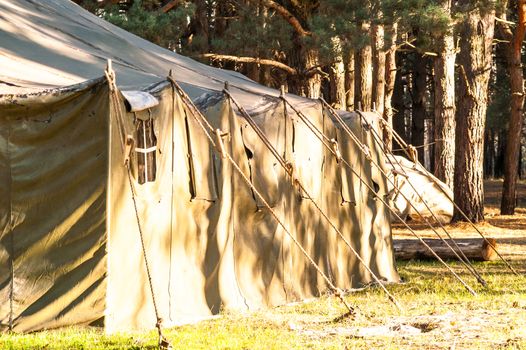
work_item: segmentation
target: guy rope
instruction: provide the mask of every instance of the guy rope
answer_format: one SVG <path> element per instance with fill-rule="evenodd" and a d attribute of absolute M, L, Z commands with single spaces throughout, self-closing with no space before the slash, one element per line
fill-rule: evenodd
<path fill-rule="evenodd" d="M 467 215 L 458 205 L 450 195 L 440 186 L 438 186 L 439 189 L 454 206 L 462 216 L 469 224 L 494 251 L 497 255 L 514 274 L 518 276 L 519 274 L 511 265 L 497 250 L 494 244 L 489 240 L 485 236 Z M 414 146 L 407 144 L 402 138 L 383 118 L 379 118 L 381 124 L 383 128 L 387 129 L 404 151 L 410 158 L 411 155 L 411 150 Z M 424 166 L 423 167 L 416 156 L 415 164 L 427 174 L 431 174 Z M 394 158 L 394 153 L 389 150 L 385 150 L 385 145 L 383 145 L 384 151 L 388 151 Z M 436 180 L 432 177 L 431 178 L 436 184 Z"/>
<path fill-rule="evenodd" d="M 161 350 L 167 350 L 173 348 L 163 333 L 162 320 L 159 313 L 151 274 L 151 270 L 146 249 L 143 230 L 138 209 L 136 197 L 129 159 L 129 154 L 125 152 L 130 151 L 129 142 L 134 139 L 125 133 L 124 118 L 120 104 L 120 98 L 115 80 L 115 73 L 112 69 L 111 60 L 108 60 L 108 65 L 105 71 L 105 74 L 109 84 L 111 106 L 116 114 L 116 119 L 119 130 L 119 137 L 124 154 L 125 160 L 124 165 L 126 169 L 130 190 L 131 196 L 133 203 L 138 231 L 149 285 L 156 321 L 156 326 L 158 333 L 158 345 Z M 126 136 L 126 142 L 124 139 Z"/>
<path fill-rule="evenodd" d="M 278 161 L 285 171 L 287 175 L 291 178 L 294 184 L 298 186 L 300 190 L 314 206 L 316 209 L 343 241 L 357 259 L 371 275 L 377 284 L 381 287 L 388 297 L 390 301 L 392 301 L 399 310 L 400 306 L 395 298 L 385 287 L 378 277 L 365 262 L 343 234 L 328 216 L 320 207 L 306 189 L 300 181 L 300 180 L 293 175 L 293 169 L 291 164 L 286 162 L 283 158 L 270 142 L 266 136 L 246 110 L 239 104 L 237 102 L 227 89 L 223 91 L 231 100 L 265 145 Z"/>
<path fill-rule="evenodd" d="M 431 223 L 422 214 L 403 192 L 399 191 L 400 194 L 417 213 L 419 216 L 435 234 L 453 253 L 458 259 L 477 280 L 482 285 L 486 287 L 487 283 L 476 270 L 456 242 L 435 215 L 424 199 L 409 180 L 408 181 L 412 188 L 421 200 L 434 219 L 438 222 L 444 232 L 452 241 L 460 253 L 460 256 L 455 250 L 439 233 Z M 321 98 L 322 105 L 326 107 L 330 113 L 342 127 L 347 134 L 360 149 L 365 147 L 358 138 L 337 113 L 325 100 Z M 369 156 L 368 161 L 377 168 L 386 180 L 396 189 L 398 188 L 393 180 L 392 180 L 381 166 Z M 362 123 L 366 123 L 373 134 L 374 141 L 377 141 L 374 137 L 376 130 L 371 126 L 367 122 L 361 113 L 358 111 Z M 389 156 L 384 153 L 387 159 L 391 161 Z"/>
<path fill-rule="evenodd" d="M 469 292 L 473 295 L 477 294 L 459 275 L 455 273 L 449 265 L 433 251 L 433 249 L 397 214 L 381 196 L 377 196 L 377 197 L 393 215 L 405 225 L 408 229 L 431 253 L 440 262 L 441 262 L 464 287 Z M 314 125 L 283 96 L 280 98 L 285 101 L 311 131 L 329 151 L 338 159 L 338 154 L 336 153 L 331 145 L 331 140 Z M 340 158 L 341 162 L 358 178 L 361 183 L 374 193 L 377 193 L 372 186 L 368 184 L 356 170 L 343 158 Z M 367 158 L 371 158 L 369 153 L 363 150 L 362 150 Z"/>
<path fill-rule="evenodd" d="M 251 181 L 243 172 L 224 146 L 222 138 L 223 133 L 218 129 L 214 129 L 210 124 L 206 118 L 194 104 L 188 96 L 180 87 L 173 77 L 169 76 L 168 79 L 173 85 L 179 93 L 184 104 L 188 107 L 190 114 L 196 121 L 213 147 L 221 154 L 222 158 L 228 161 L 255 195 L 264 205 L 276 221 L 290 238 L 297 247 L 327 284 L 329 288 L 339 299 L 349 312 L 341 317 L 354 316 L 355 312 L 355 308 L 353 307 L 345 300 L 343 291 L 335 286 L 330 279 L 322 270 L 287 227 L 258 190 L 253 185 Z"/>

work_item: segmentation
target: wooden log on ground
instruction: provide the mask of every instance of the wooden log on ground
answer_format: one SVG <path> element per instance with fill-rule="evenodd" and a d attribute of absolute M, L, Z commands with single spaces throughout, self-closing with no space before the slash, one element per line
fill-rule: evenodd
<path fill-rule="evenodd" d="M 478 261 L 488 261 L 497 259 L 497 255 L 491 246 L 482 238 L 465 238 L 463 239 L 454 239 L 457 244 L 464 253 L 468 259 Z M 393 242 L 395 258 L 400 260 L 423 259 L 437 259 L 418 239 L 395 239 Z M 454 259 L 458 259 L 451 249 L 440 239 L 423 239 L 441 258 L 450 260 Z M 497 248 L 496 240 L 492 238 L 486 238 L 492 245 Z M 446 239 L 450 246 L 454 248 L 459 255 L 458 250 L 450 239 Z"/>

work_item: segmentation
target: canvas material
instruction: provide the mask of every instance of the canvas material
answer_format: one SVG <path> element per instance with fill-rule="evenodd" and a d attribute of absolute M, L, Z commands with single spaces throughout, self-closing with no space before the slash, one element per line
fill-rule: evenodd
<path fill-rule="evenodd" d="M 12 321 L 14 331 L 27 331 L 76 324 L 88 324 L 100 318 L 105 307 L 104 298 L 106 283 L 105 277 L 106 235 L 106 197 L 108 101 L 107 87 L 99 81 L 66 92 L 33 95 L 0 97 L 0 154 L 2 199 L 1 204 L 0 273 L 0 323 L 3 330 L 8 327 L 12 307 Z M 13 261 L 13 296 L 11 305 L 11 257 Z"/>
<path fill-rule="evenodd" d="M 370 186 L 375 182 L 380 190 L 374 195 L 349 169 L 337 162 L 289 108 L 276 98 L 280 92 L 261 86 L 237 73 L 209 67 L 156 46 L 101 20 L 68 1 L 11 0 L 0 3 L 0 29 L 2 53 L 0 57 L 0 182 L 0 299 L 0 320 L 4 330 L 9 320 L 11 281 L 10 256 L 14 256 L 15 276 L 13 308 L 15 331 L 26 331 L 93 322 L 103 317 L 108 331 L 154 328 L 155 321 L 150 290 L 128 182 L 116 113 L 126 115 L 126 133 L 133 134 L 135 116 L 126 112 L 123 100 L 112 106 L 106 84 L 84 81 L 101 76 L 109 58 L 113 61 L 119 88 L 155 91 L 160 104 L 150 109 L 158 142 L 156 182 L 139 185 L 133 178 L 147 255 L 160 314 L 166 325 L 181 323 L 218 312 L 221 308 L 244 310 L 278 305 L 317 295 L 326 290 L 325 283 L 251 190 L 212 147 L 178 96 L 164 79 L 170 69 L 213 126 L 229 133 L 224 143 L 237 163 L 313 259 L 340 289 L 371 282 L 371 277 L 304 195 L 300 193 L 238 112 L 221 94 L 225 82 L 229 81 L 231 94 L 246 108 L 282 156 L 294 166 L 295 174 L 319 205 L 354 246 L 376 274 L 388 281 L 399 281 L 392 254 L 389 218 L 384 205 L 374 197 L 386 194 L 385 180 L 316 101 L 287 94 L 287 98 L 330 138 L 336 138 L 344 157 Z M 374 159 L 383 164 L 382 153 L 356 114 L 344 113 L 344 120 L 370 148 Z M 374 123 L 376 116 L 367 113 L 368 120 Z M 63 88 L 79 82 L 82 86 Z"/>
<path fill-rule="evenodd" d="M 319 295 L 328 289 L 325 282 L 242 179 L 209 143 L 204 133 L 176 94 L 168 87 L 159 93 L 160 106 L 150 109 L 158 130 L 158 177 L 155 183 L 134 186 L 137 190 L 139 213 L 144 230 L 148 257 L 153 275 L 154 292 L 164 325 L 179 324 L 220 312 L 221 308 L 243 311 L 275 306 Z M 374 272 L 387 281 L 398 281 L 393 259 L 389 218 L 381 203 L 354 176 L 345 188 L 352 190 L 357 205 L 344 202 L 342 195 L 342 169 L 309 130 L 285 111 L 282 103 L 273 102 L 259 114 L 254 114 L 254 119 L 280 153 L 288 157 L 298 170 L 297 177 L 358 251 Z M 206 117 L 213 126 L 228 134 L 224 139 L 226 149 L 290 231 L 327 275 L 341 288 L 357 287 L 373 280 L 308 199 L 301 195 L 244 118 L 239 116 L 226 98 L 205 110 Z M 110 174 L 109 197 L 109 257 L 106 325 L 109 331 L 150 328 L 156 323 L 129 187 L 121 149 L 116 142 L 110 141 L 112 170 Z M 320 106 L 306 111 L 330 137 L 339 131 L 329 117 L 323 114 Z M 371 167 L 355 149 L 348 147 L 344 154 L 357 159 L 356 168 L 371 181 Z M 192 196 L 192 169 L 195 165 L 205 174 L 196 187 L 203 189 L 200 199 Z M 356 115 L 348 115 L 346 119 L 353 130 L 360 126 Z M 373 156 L 382 160 L 379 150 L 371 140 L 363 139 L 371 145 Z M 386 182 L 376 177 L 380 187 L 379 194 L 385 194 Z M 342 148 L 352 142 L 340 135 Z M 119 133 L 112 128 L 113 140 Z M 210 189 L 217 189 L 211 196 Z M 134 119 L 129 112 L 127 118 Z"/>

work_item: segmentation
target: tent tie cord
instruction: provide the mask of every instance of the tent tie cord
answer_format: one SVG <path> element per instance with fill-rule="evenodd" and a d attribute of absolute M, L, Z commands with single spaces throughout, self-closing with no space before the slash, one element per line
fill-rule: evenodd
<path fill-rule="evenodd" d="M 487 283 L 478 272 L 452 237 L 435 215 L 427 203 L 413 185 L 408 181 L 415 192 L 422 201 L 431 215 L 439 224 L 447 237 L 449 237 L 460 254 L 455 250 L 451 244 L 443 238 L 432 224 L 422 214 L 400 189 L 398 189 L 396 183 L 388 175 L 378 163 L 371 161 L 374 166 L 379 169 L 382 174 L 385 178 L 398 192 L 418 214 L 439 239 L 451 250 L 456 257 L 475 278 L 482 286 L 487 287 Z M 376 130 L 367 121 L 362 114 L 358 111 L 362 124 L 365 123 L 368 127 L 367 129 L 372 132 L 373 138 L 376 144 L 379 144 L 375 136 L 377 136 Z M 352 130 L 347 127 L 339 115 L 329 106 L 329 111 L 339 122 L 348 134 L 352 134 Z M 388 161 L 391 161 L 389 157 L 382 148 L 382 150 Z M 326 106 L 328 104 L 321 98 L 323 104 Z M 395 169 L 394 164 L 392 169 Z"/>
<path fill-rule="evenodd" d="M 459 207 L 449 195 L 442 187 L 427 169 L 421 165 L 416 155 L 415 157 L 413 151 L 417 148 L 412 145 L 406 143 L 387 122 L 380 118 L 381 123 L 385 123 L 384 129 L 390 128 L 392 136 L 395 136 L 397 142 L 402 146 L 404 151 L 408 157 L 414 156 L 415 169 L 420 165 L 420 168 L 423 169 L 425 174 L 431 175 L 431 178 L 435 184 L 437 184 L 440 190 L 463 216 L 483 239 L 495 252 L 499 257 L 515 275 L 519 275 L 509 263 L 502 256 L 496 249 L 493 243 L 486 238 L 482 233 L 467 216 Z M 391 150 L 388 150 L 384 142 L 380 141 L 382 137 L 374 130 L 374 135 L 376 143 L 381 146 L 383 151 L 387 156 L 387 151 L 404 172 L 405 172 L 399 160 L 395 156 Z M 444 231 L 447 232 L 440 221 L 438 221 Z M 410 186 L 417 192 L 411 182 L 409 182 Z M 460 250 L 456 242 L 450 237 L 459 250 Z M 389 162 L 392 164 L 391 158 L 388 157 Z M 424 200 L 423 203 L 427 206 L 426 202 Z M 358 112 L 363 119 L 363 117 L 359 111 Z"/>
<path fill-rule="evenodd" d="M 459 206 L 449 194 L 440 186 L 438 186 L 441 192 L 451 201 L 454 206 L 462 216 L 469 224 L 483 239 L 493 250 L 497 255 L 505 264 L 511 272 L 518 276 L 520 275 L 513 267 L 499 252 L 496 248 L 494 244 L 489 240 L 484 235 L 467 215 Z M 393 136 L 397 142 L 402 146 L 402 150 L 409 156 L 407 149 L 409 146 L 390 124 L 385 121 L 385 126 Z M 427 174 L 432 174 L 417 160 L 416 165 L 420 165 L 420 168 Z M 437 182 L 433 177 L 431 177 L 435 183 Z M 392 151 L 389 152 L 394 156 Z M 380 120 L 384 120 L 381 117 Z"/>
<path fill-rule="evenodd" d="M 435 228 L 420 212 L 405 195 L 405 194 L 398 189 L 398 191 L 403 198 L 407 200 L 410 205 L 419 215 L 433 231 L 436 235 L 453 253 L 466 268 L 476 279 L 479 283 L 485 287 L 487 286 L 487 282 L 482 277 L 474 267 L 461 249 L 435 215 L 418 191 L 414 187 L 411 182 L 408 181 L 415 192 L 422 201 L 432 216 L 439 224 L 445 233 L 453 242 L 460 253 L 460 256 L 453 248 L 438 232 Z M 331 114 L 338 122 L 355 143 L 360 142 L 357 137 L 344 122 L 342 118 L 333 109 L 328 103 L 321 98 L 320 100 L 323 106 L 327 106 Z M 377 162 L 370 159 L 368 160 L 380 171 L 387 181 L 397 189 L 396 183 L 390 178 L 383 168 L 379 166 Z M 365 124 L 368 131 L 372 131 L 373 138 L 376 144 L 379 144 L 375 136 L 378 136 L 375 129 L 367 122 L 361 112 L 358 111 L 362 124 Z M 389 157 L 382 148 L 383 152 L 388 160 L 391 161 Z M 394 164 L 392 169 L 395 169 Z"/>
<path fill-rule="evenodd" d="M 448 238 L 452 240 L 453 244 L 460 254 L 443 238 L 432 224 L 422 214 L 403 192 L 398 189 L 398 191 L 401 195 L 417 213 L 419 216 L 435 234 L 453 253 L 457 258 L 476 279 L 482 286 L 487 287 L 487 283 L 477 271 L 453 238 L 438 219 L 427 203 L 409 180 L 408 183 L 422 201 L 429 212 L 434 219 L 437 222 Z M 332 116 L 337 119 L 337 120 L 344 130 L 351 138 L 356 143 L 360 142 L 357 137 L 343 121 L 341 118 L 327 102 L 320 98 L 322 105 L 327 107 Z M 385 151 L 383 144 L 380 144 L 377 138 L 379 136 L 375 129 L 367 121 L 360 111 L 357 111 L 360 117 L 362 124 L 366 126 L 366 130 L 371 131 L 375 143 L 381 146 L 381 148 L 388 161 L 391 162 L 391 160 Z M 390 184 L 396 189 L 397 187 L 396 183 L 392 180 L 381 166 L 376 162 L 371 159 L 368 160 L 376 167 Z M 395 168 L 393 164 L 393 169 Z"/>
<path fill-rule="evenodd" d="M 162 320 L 159 314 L 158 307 L 156 300 L 151 273 L 151 270 L 146 249 L 143 230 L 138 209 L 136 194 L 133 183 L 130 165 L 130 161 L 125 161 L 124 167 L 125 167 L 129 184 L 131 197 L 132 199 L 141 246 L 148 281 L 156 320 L 155 326 L 158 333 L 158 346 L 160 350 L 168 350 L 173 348 L 163 333 Z M 126 151 L 130 146 L 128 142 L 124 143 L 123 138 L 125 134 L 124 117 L 118 102 L 119 98 L 118 93 L 118 89 L 115 83 L 115 73 L 111 67 L 111 60 L 108 60 L 108 65 L 105 71 L 105 74 L 110 87 L 110 101 L 117 116 L 117 126 L 120 132 L 120 139 L 124 157 L 125 159 L 129 159 L 129 155 Z"/>
<path fill-rule="evenodd" d="M 276 159 L 282 166 L 290 177 L 294 185 L 298 187 L 300 191 L 299 192 L 304 194 L 324 219 L 343 241 L 357 259 L 371 275 L 377 284 L 381 287 L 388 297 L 388 298 L 400 311 L 401 308 L 395 297 L 388 291 L 378 277 L 365 262 L 343 234 L 328 216 L 321 208 L 306 189 L 298 178 L 294 177 L 292 173 L 292 164 L 286 161 L 275 148 L 267 137 L 247 111 L 237 102 L 227 89 L 223 92 L 227 95 L 263 142 Z M 337 141 L 336 143 L 336 150 L 337 148 Z"/>
<path fill-rule="evenodd" d="M 289 237 L 316 270 L 321 277 L 325 280 L 330 289 L 338 298 L 347 309 L 348 311 L 344 316 L 354 316 L 355 312 L 355 308 L 353 307 L 345 300 L 343 292 L 333 284 L 329 277 L 325 274 L 299 242 L 295 236 L 288 230 L 286 226 L 263 196 L 246 176 L 229 153 L 225 149 L 225 158 L 232 166 L 242 179 L 258 198 Z M 194 118 L 212 146 L 217 150 L 220 146 L 216 144 L 212 135 L 214 134 L 214 130 L 202 113 L 180 87 L 178 83 L 172 77 L 168 77 L 169 80 L 180 94 L 183 102 L 190 112 L 190 115 Z"/>
<path fill-rule="evenodd" d="M 463 263 L 472 273 L 479 283 L 484 287 L 488 287 L 487 283 L 474 267 L 458 244 L 453 238 L 442 223 L 436 216 L 423 197 L 410 180 L 408 175 L 399 160 L 393 155 L 392 158 L 387 154 L 385 144 L 378 133 L 374 129 L 373 134 L 373 138 L 376 144 L 379 145 L 391 166 L 394 170 L 396 168 L 392 161 L 393 158 L 400 168 L 407 180 L 407 182 L 411 188 L 422 202 L 433 218 L 439 225 L 441 229 L 452 242 L 462 257 Z M 416 148 L 411 145 L 410 144 L 408 149 L 414 156 L 417 161 L 418 158 Z M 439 236 L 440 239 L 455 253 L 452 246 L 446 241 Z M 406 198 L 400 189 L 397 190 L 399 194 Z M 357 111 L 362 119 L 366 122 L 360 111 Z M 458 254 L 454 254 L 459 258 L 460 258 Z M 390 182 L 394 183 L 394 179 Z M 420 217 L 423 217 L 420 212 Z"/>
<path fill-rule="evenodd" d="M 473 295 L 476 295 L 476 292 L 454 272 L 450 266 L 441 258 L 437 254 L 406 222 L 401 219 L 401 218 L 381 196 L 376 196 L 394 216 L 404 224 L 413 235 L 426 247 L 437 260 L 445 266 L 448 270 L 464 287 L 469 292 Z M 325 139 L 326 137 L 323 133 L 314 126 L 309 124 L 310 121 L 299 111 L 283 97 L 281 97 L 293 110 L 327 149 L 334 155 L 332 149 Z M 374 193 L 376 192 L 372 186 L 364 180 L 360 174 L 344 159 L 342 159 L 342 163 L 359 179 L 361 183 Z"/>

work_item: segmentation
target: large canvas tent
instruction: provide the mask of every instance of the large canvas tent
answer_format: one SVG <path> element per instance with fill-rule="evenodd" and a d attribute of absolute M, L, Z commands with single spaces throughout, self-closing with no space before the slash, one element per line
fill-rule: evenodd
<path fill-rule="evenodd" d="M 154 45 L 112 25 L 65 0 L 10 0 L 0 2 L 0 301 L 0 328 L 27 331 L 77 324 L 102 324 L 110 331 L 152 328 L 156 322 L 145 264 L 147 256 L 157 306 L 166 326 L 217 313 L 221 307 L 237 310 L 251 310 L 320 295 L 328 286 L 271 214 L 266 201 L 313 260 L 338 288 L 345 289 L 372 281 L 368 268 L 385 281 L 398 281 L 393 258 L 389 214 L 378 197 L 387 195 L 387 184 L 317 101 L 287 95 L 287 99 L 330 139 L 336 140 L 343 157 L 349 161 L 356 173 L 349 171 L 329 153 L 293 110 L 278 98 L 279 92 L 261 86 L 239 74 L 209 67 Z M 368 266 L 361 264 L 282 169 L 231 100 L 222 91 L 226 81 L 231 95 L 247 110 L 322 210 L 345 235 Z M 254 187 L 263 194 L 263 201 L 241 180 L 232 167 L 214 149 L 179 92 L 166 78 L 169 70 L 213 127 L 225 133 L 224 146 Z M 347 125 L 359 135 L 377 162 L 383 164 L 380 151 L 355 113 L 340 113 Z M 108 59 L 112 60 L 119 91 L 112 93 L 112 82 L 103 75 Z M 130 156 L 131 178 L 125 166 L 127 137 L 131 137 L 134 145 Z M 376 116 L 369 114 L 369 122 L 374 126 Z"/>

